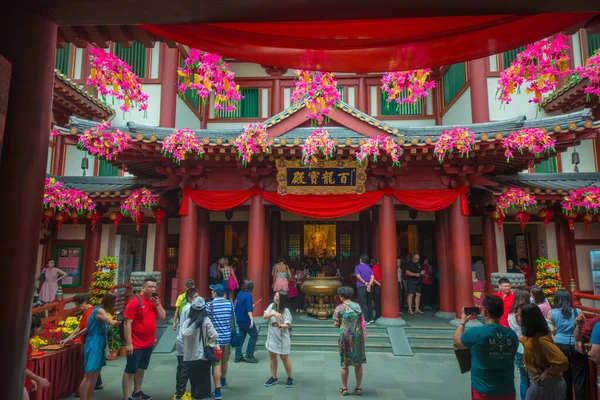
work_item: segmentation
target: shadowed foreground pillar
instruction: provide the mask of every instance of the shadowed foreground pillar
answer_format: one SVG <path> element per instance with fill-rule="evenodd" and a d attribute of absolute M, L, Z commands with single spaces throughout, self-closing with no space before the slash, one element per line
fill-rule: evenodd
<path fill-rule="evenodd" d="M 453 249 L 454 273 L 455 305 L 455 314 L 459 318 L 463 307 L 473 306 L 473 289 L 471 265 L 471 259 L 470 240 L 468 216 L 461 213 L 461 200 L 459 196 L 450 208 L 450 228 L 451 244 Z"/>
<path fill-rule="evenodd" d="M 208 289 L 209 261 L 209 248 L 210 244 L 209 227 L 209 212 L 204 209 L 199 209 L 198 212 L 199 216 L 198 221 L 198 246 L 197 253 L 199 257 L 197 261 L 196 268 L 195 283 L 200 295 L 205 298 L 210 298 Z"/>
<path fill-rule="evenodd" d="M 434 316 L 444 319 L 450 319 L 454 318 L 455 296 L 454 279 L 452 267 L 452 256 L 450 251 L 449 222 L 449 209 L 445 209 L 436 212 L 436 242 L 438 262 L 438 267 L 440 299 L 440 311 Z"/>
<path fill-rule="evenodd" d="M 264 246 L 265 212 L 261 196 L 254 194 L 250 200 L 250 210 L 248 236 L 248 279 L 252 280 L 254 284 L 253 297 L 255 304 L 265 292 L 263 292 L 264 256 Z M 264 298 L 261 303 L 257 304 L 254 308 L 254 316 L 260 316 L 268 300 Z"/>
<path fill-rule="evenodd" d="M 195 279 L 196 257 L 198 226 L 198 207 L 190 200 L 188 200 L 188 216 L 181 216 L 180 229 L 180 236 L 179 259 L 177 275 L 177 279 L 178 285 L 177 290 L 179 294 L 185 292 L 185 283 L 188 279 Z"/>

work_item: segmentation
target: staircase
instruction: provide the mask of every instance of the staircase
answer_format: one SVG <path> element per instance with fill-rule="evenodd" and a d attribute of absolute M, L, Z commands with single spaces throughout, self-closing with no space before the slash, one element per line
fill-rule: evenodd
<path fill-rule="evenodd" d="M 406 314 L 402 317 L 407 321 L 408 325 L 405 329 L 406 334 L 413 353 L 446 354 L 454 354 L 453 341 L 453 336 L 455 329 L 446 322 L 434 317 L 434 312 L 426 312 L 425 315 L 410 315 Z"/>

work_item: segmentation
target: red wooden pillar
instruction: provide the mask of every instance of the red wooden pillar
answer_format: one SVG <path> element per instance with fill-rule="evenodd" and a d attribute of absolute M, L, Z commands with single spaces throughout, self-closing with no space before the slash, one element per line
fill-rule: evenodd
<path fill-rule="evenodd" d="M 87 224 L 80 227 L 86 229 L 86 237 L 89 236 L 87 254 L 87 267 L 83 276 L 82 287 L 85 292 L 89 291 L 89 288 L 91 284 L 92 274 L 96 269 L 96 262 L 100 257 L 100 252 L 102 237 L 102 223 L 97 223 L 93 232 L 91 231 L 91 227 Z"/>
<path fill-rule="evenodd" d="M 271 110 L 271 116 L 275 115 L 282 111 L 281 108 L 281 82 L 279 76 L 273 80 L 272 93 Z"/>
<path fill-rule="evenodd" d="M 480 58 L 469 62 L 470 76 L 470 93 L 471 101 L 472 123 L 481 123 L 489 121 L 488 90 L 487 87 L 487 58 Z"/>
<path fill-rule="evenodd" d="M 11 195 L 5 195 L 0 198 L 1 231 L 0 251 L 3 258 L 3 274 L 11 277 L 10 283 L 3 286 L 3 296 L 9 304 L 3 311 L 3 317 L 0 323 L 0 350 L 5 364 L 10 366 L 0 376 L 0 385 L 4 399 L 22 399 L 30 316 L 39 244 L 44 182 L 46 173 L 51 117 L 53 85 L 53 70 L 56 45 L 57 25 L 45 16 L 26 7 L 4 7 L 0 15 L 0 53 L 12 64 L 11 81 L 0 82 L 0 86 L 10 86 L 8 93 L 8 104 L 0 165 L 0 181 L 5 188 L 10 188 Z"/>
<path fill-rule="evenodd" d="M 250 209 L 248 239 L 248 279 L 252 280 L 254 284 L 254 290 L 255 296 L 260 296 L 264 295 L 263 288 L 264 260 L 264 243 L 265 213 L 261 196 L 254 194 L 250 200 Z M 254 308 L 254 316 L 262 315 L 262 309 L 268 301 L 268 299 L 263 298 L 262 302 Z M 255 302 L 259 299 L 254 299 Z"/>
<path fill-rule="evenodd" d="M 461 213 L 461 199 L 457 198 L 450 208 L 450 230 L 451 244 L 453 249 L 454 271 L 455 309 L 456 316 L 460 317 L 462 307 L 468 307 L 473 305 L 473 290 L 471 266 L 470 238 L 469 229 L 468 216 Z"/>
<path fill-rule="evenodd" d="M 270 298 L 271 291 L 270 270 L 271 272 L 270 254 L 271 242 L 272 238 L 271 233 L 271 216 L 268 212 L 265 219 L 264 238 L 264 256 L 263 275 L 262 273 L 263 281 L 262 283 L 263 287 L 263 302 L 260 303 L 260 308 L 265 309 L 266 307 L 264 302 Z"/>
<path fill-rule="evenodd" d="M 493 294 L 494 290 L 491 280 L 491 274 L 498 272 L 498 262 L 496 244 L 495 228 L 497 229 L 495 222 L 490 215 L 484 215 L 483 218 L 482 230 L 483 242 L 484 264 L 485 278 L 485 292 L 488 294 Z"/>
<path fill-rule="evenodd" d="M 176 89 L 178 76 L 177 71 L 179 60 L 179 49 L 169 48 L 165 43 L 160 43 L 160 54 L 159 75 L 161 80 L 160 113 L 160 126 L 165 127 L 175 127 L 176 111 L 176 100 L 177 96 Z"/>
<path fill-rule="evenodd" d="M 371 226 L 372 242 L 372 252 L 373 252 L 372 256 L 378 260 L 380 260 L 380 240 L 379 217 L 379 213 L 376 207 L 372 212 L 373 218 Z M 394 222 L 395 220 L 395 214 L 394 216 Z"/>
<path fill-rule="evenodd" d="M 51 171 L 53 175 L 59 175 L 57 176 L 63 175 L 62 161 L 63 155 L 64 142 L 63 137 L 59 135 L 59 136 L 55 137 L 55 146 L 53 150 L 53 154 L 52 167 Z"/>
<path fill-rule="evenodd" d="M 181 216 L 180 229 L 179 263 L 178 264 L 177 279 L 178 285 L 177 289 L 180 294 L 185 290 L 185 282 L 190 279 L 194 279 L 195 275 L 194 271 L 196 264 L 196 254 L 198 227 L 198 210 L 196 205 L 190 200 L 188 203 L 188 216 Z"/>
<path fill-rule="evenodd" d="M 168 241 L 168 218 L 165 218 L 157 228 L 154 253 L 154 271 L 161 273 L 161 279 L 159 285 L 159 295 L 162 302 L 164 303 L 166 294 L 166 270 L 168 254 L 167 255 Z"/>
<path fill-rule="evenodd" d="M 572 277 L 571 272 L 569 249 L 569 236 L 571 232 L 566 221 L 565 221 L 558 215 L 555 222 L 556 239 L 557 247 L 557 254 L 559 263 L 561 279 L 564 287 L 569 291 L 569 284 Z"/>
<path fill-rule="evenodd" d="M 452 268 L 452 257 L 449 251 L 450 247 L 449 228 L 448 223 L 449 217 L 448 210 L 436 211 L 436 242 L 438 261 L 439 287 L 440 295 L 440 313 L 450 313 L 454 314 L 455 300 L 454 278 Z"/>
<path fill-rule="evenodd" d="M 200 296 L 207 298 L 209 293 L 208 289 L 209 263 L 209 249 L 210 245 L 209 226 L 209 212 L 204 209 L 199 209 L 198 227 L 198 258 L 196 266 L 196 274 L 195 278 L 196 288 L 198 289 Z"/>
<path fill-rule="evenodd" d="M 369 113 L 368 106 L 368 88 L 366 80 L 366 78 L 362 77 L 363 78 L 359 78 L 358 97 L 357 108 L 361 111 L 367 114 Z"/>
<path fill-rule="evenodd" d="M 396 243 L 397 245 L 396 221 L 393 201 L 393 197 L 389 195 L 384 195 L 379 209 L 380 253 L 381 277 L 381 286 L 382 317 L 386 319 L 398 319 L 400 315 L 399 311 L 397 281 L 397 269 L 396 264 L 397 254 Z"/>

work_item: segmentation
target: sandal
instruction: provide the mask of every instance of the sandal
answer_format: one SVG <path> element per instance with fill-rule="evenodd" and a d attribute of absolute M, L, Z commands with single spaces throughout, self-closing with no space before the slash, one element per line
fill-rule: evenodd
<path fill-rule="evenodd" d="M 348 393 L 348 389 L 346 388 L 340 388 L 339 391 L 342 396 L 346 396 L 350 393 Z"/>
<path fill-rule="evenodd" d="M 408 310 L 408 312 L 410 315 L 414 315 L 415 314 L 412 310 Z"/>
<path fill-rule="evenodd" d="M 362 394 L 362 388 L 356 387 L 355 392 L 357 396 L 361 396 Z"/>
<path fill-rule="evenodd" d="M 419 310 L 416 312 L 421 315 L 425 314 L 424 313 L 423 311 Z"/>

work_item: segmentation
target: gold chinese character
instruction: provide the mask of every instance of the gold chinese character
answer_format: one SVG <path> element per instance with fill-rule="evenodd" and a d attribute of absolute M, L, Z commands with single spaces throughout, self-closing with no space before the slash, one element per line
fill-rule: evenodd
<path fill-rule="evenodd" d="M 344 173 L 339 173 L 338 176 L 340 179 L 341 184 L 346 184 L 348 182 L 348 178 L 350 175 L 350 173 L 346 172 Z"/>
<path fill-rule="evenodd" d="M 324 172 L 322 176 L 323 182 L 323 184 L 327 185 L 331 184 L 331 185 L 335 184 L 335 180 L 333 178 L 333 171 L 327 171 L 329 172 Z"/>
<path fill-rule="evenodd" d="M 308 176 L 310 179 L 312 185 L 316 185 L 318 182 L 318 178 L 320 174 L 320 172 L 316 171 L 311 171 L 308 175 Z"/>
<path fill-rule="evenodd" d="M 293 178 L 291 184 L 294 185 L 306 185 L 306 183 L 304 180 L 305 176 L 304 178 L 305 173 L 303 172 L 294 172 Z"/>

